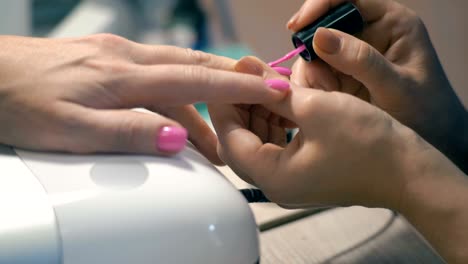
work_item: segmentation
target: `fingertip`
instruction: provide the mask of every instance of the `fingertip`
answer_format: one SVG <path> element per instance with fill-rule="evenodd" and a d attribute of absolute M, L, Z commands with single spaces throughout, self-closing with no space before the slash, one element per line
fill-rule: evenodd
<path fill-rule="evenodd" d="M 287 29 L 292 31 L 296 31 L 297 27 L 297 25 L 296 25 L 298 18 L 299 20 L 301 10 L 300 10 L 294 14 L 287 23 L 286 26 Z"/>
<path fill-rule="evenodd" d="M 269 78 L 267 77 L 273 78 L 274 75 L 278 79 L 283 79 L 287 80 L 289 79 L 284 77 L 289 77 L 292 73 L 290 69 L 282 67 L 271 67 L 265 63 L 265 62 L 258 58 L 253 56 L 247 56 L 240 59 L 235 66 L 235 71 L 240 73 L 244 73 L 251 74 L 264 77 L 265 78 Z"/>
<path fill-rule="evenodd" d="M 308 16 L 311 10 L 309 6 L 311 3 L 309 2 L 316 2 L 314 1 L 305 1 L 301 6 L 297 12 L 291 17 L 287 23 L 287 29 L 292 30 L 290 31 L 296 32 L 300 30 L 303 26 L 301 25 L 308 22 L 303 20 L 308 20 Z"/>
<path fill-rule="evenodd" d="M 245 56 L 247 57 L 242 57 L 236 64 L 234 68 L 236 72 L 244 73 L 261 76 L 263 75 L 265 67 L 264 63 L 259 59 L 257 57 L 251 56 Z"/>
<path fill-rule="evenodd" d="M 341 48 L 341 37 L 332 30 L 325 28 L 322 27 L 317 30 L 315 35 L 313 41 L 314 48 L 318 48 L 319 52 L 321 51 L 329 55 L 333 55 L 339 52 Z"/>

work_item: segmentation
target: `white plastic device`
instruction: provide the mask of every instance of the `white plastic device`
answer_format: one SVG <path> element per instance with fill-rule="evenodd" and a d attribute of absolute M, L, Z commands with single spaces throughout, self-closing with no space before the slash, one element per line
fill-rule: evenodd
<path fill-rule="evenodd" d="M 14 149 L 0 145 L 0 264 L 53 264 L 58 263 L 73 264 L 184 263 L 244 263 L 253 264 L 259 260 L 259 249 L 257 229 L 252 213 L 244 198 L 208 161 L 195 150 L 188 148 L 180 154 L 172 158 L 130 155 L 78 155 L 54 153 L 43 153 Z"/>

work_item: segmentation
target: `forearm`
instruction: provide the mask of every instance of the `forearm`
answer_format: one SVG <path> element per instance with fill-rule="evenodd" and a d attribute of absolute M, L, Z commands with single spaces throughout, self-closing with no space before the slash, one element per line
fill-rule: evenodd
<path fill-rule="evenodd" d="M 468 243 L 468 178 L 462 172 L 440 153 L 434 149 L 423 146 L 419 153 L 413 153 L 416 158 L 412 159 L 412 163 L 408 171 L 414 179 L 407 181 L 400 203 L 399 210 L 416 228 L 441 255 L 450 263 L 468 263 L 468 250 L 466 250 Z M 423 142 L 418 142 L 421 146 L 427 143 Z"/>

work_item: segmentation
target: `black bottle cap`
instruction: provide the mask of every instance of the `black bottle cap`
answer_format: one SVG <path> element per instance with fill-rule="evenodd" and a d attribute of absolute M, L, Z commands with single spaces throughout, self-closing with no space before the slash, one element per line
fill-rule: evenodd
<path fill-rule="evenodd" d="M 313 60 L 317 57 L 312 45 L 314 36 L 317 29 L 321 27 L 336 29 L 349 34 L 355 34 L 363 30 L 364 25 L 364 21 L 359 11 L 355 5 L 349 2 L 347 2 L 330 10 L 329 12 L 312 23 L 299 31 L 292 36 L 293 45 L 297 48 L 305 43 L 306 49 L 299 54 L 302 58 L 309 62 Z"/>

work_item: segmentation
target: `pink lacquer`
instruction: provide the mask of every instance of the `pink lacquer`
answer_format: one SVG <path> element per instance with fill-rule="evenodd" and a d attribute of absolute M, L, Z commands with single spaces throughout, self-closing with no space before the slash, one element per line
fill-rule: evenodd
<path fill-rule="evenodd" d="M 180 151 L 184 149 L 185 147 L 188 136 L 188 133 L 186 129 L 182 127 L 170 126 L 166 126 L 161 128 L 157 135 L 156 144 L 157 150 L 162 152 L 175 153 Z"/>
<path fill-rule="evenodd" d="M 283 80 L 277 79 L 268 79 L 270 80 L 266 80 L 265 82 L 270 88 L 281 91 L 286 91 L 290 89 L 290 85 L 289 82 Z"/>
<path fill-rule="evenodd" d="M 284 67 L 280 67 L 276 66 L 271 68 L 274 70 L 278 73 L 284 76 L 288 76 L 292 75 L 292 71 L 288 68 Z"/>
<path fill-rule="evenodd" d="M 306 50 L 306 46 L 304 45 L 302 45 L 300 46 L 294 50 L 288 53 L 283 57 L 279 59 L 269 63 L 267 64 L 271 67 L 277 66 L 279 64 L 289 60 L 293 58 L 298 55 L 305 50 Z"/>

